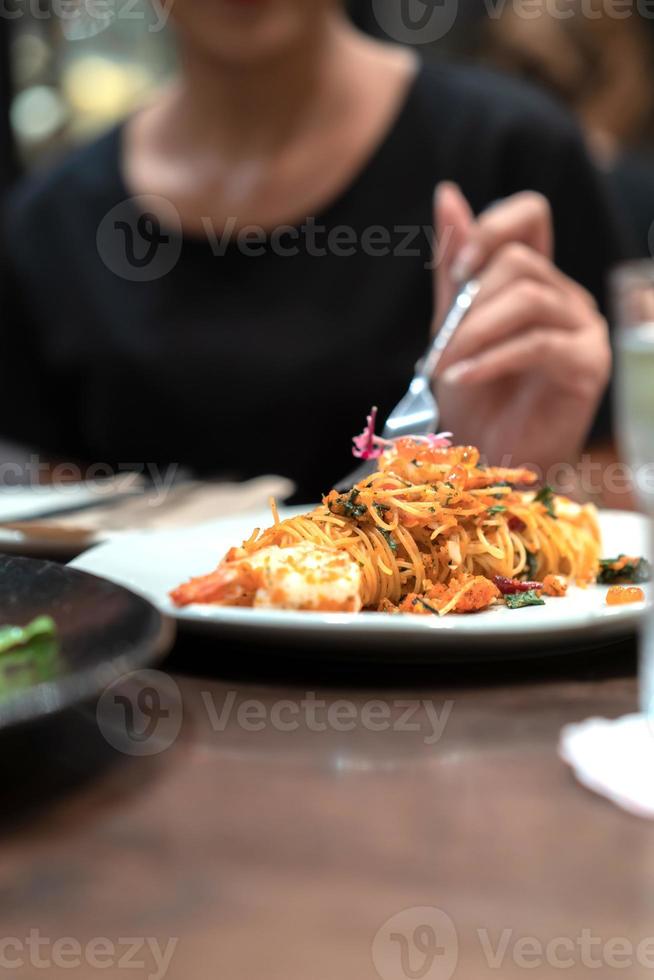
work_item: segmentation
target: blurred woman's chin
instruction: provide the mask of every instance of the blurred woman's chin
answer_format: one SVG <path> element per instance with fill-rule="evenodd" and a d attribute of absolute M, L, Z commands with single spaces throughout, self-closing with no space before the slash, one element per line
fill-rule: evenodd
<path fill-rule="evenodd" d="M 288 51 L 305 44 L 308 36 L 315 30 L 317 8 L 335 5 L 332 0 L 313 0 L 310 6 L 306 0 L 176 0 L 172 15 L 180 34 L 187 42 L 226 63 L 254 64 L 284 55 Z"/>

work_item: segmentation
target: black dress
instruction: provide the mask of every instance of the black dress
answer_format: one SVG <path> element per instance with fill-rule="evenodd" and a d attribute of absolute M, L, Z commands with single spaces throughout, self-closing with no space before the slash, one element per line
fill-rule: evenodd
<path fill-rule="evenodd" d="M 61 458 L 111 463 L 179 463 L 200 473 L 243 478 L 270 471 L 293 477 L 299 485 L 298 499 L 314 500 L 351 466 L 350 437 L 360 430 L 373 402 L 383 415 L 396 403 L 426 342 L 432 313 L 432 194 L 439 180 L 456 179 L 476 210 L 526 187 L 546 193 L 555 211 L 559 266 L 602 299 L 606 270 L 621 254 L 608 199 L 573 123 L 545 97 L 491 74 L 450 67 L 423 65 L 390 132 L 344 194 L 304 225 L 263 236 L 251 230 L 246 241 L 234 242 L 220 229 L 210 229 L 206 237 L 184 238 L 172 218 L 161 227 L 148 211 L 147 201 L 130 200 L 120 170 L 122 129 L 118 128 L 73 154 L 53 171 L 33 178 L 13 195 L 5 222 L 0 371 L 0 435 Z"/>

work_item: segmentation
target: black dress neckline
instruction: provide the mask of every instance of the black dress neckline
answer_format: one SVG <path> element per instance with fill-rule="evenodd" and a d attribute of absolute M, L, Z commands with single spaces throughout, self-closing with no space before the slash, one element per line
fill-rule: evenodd
<path fill-rule="evenodd" d="M 285 227 L 299 231 L 304 221 L 310 218 L 318 224 L 337 225 L 339 213 L 349 214 L 351 202 L 357 199 L 363 186 L 370 184 L 374 186 L 378 175 L 387 173 L 389 160 L 396 160 L 402 149 L 411 145 L 410 139 L 414 131 L 414 112 L 427 67 L 423 61 L 419 61 L 416 70 L 390 123 L 382 137 L 346 186 L 339 191 L 319 211 L 295 222 L 279 222 Z M 112 166 L 112 173 L 108 176 L 118 202 L 128 201 L 139 196 L 131 192 L 123 173 L 123 140 L 127 120 L 123 120 L 109 131 L 106 136 L 112 151 L 108 156 Z M 182 236 L 185 246 L 208 246 L 207 234 L 196 232 L 187 232 L 182 229 Z M 267 229 L 265 234 L 270 234 L 273 229 Z"/>

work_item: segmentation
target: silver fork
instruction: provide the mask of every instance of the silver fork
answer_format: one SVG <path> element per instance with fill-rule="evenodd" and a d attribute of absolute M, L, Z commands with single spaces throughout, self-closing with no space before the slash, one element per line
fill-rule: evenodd
<path fill-rule="evenodd" d="M 468 312 L 481 286 L 477 280 L 469 280 L 459 290 L 438 333 L 434 338 L 424 356 L 417 363 L 414 376 L 405 395 L 386 420 L 382 435 L 385 440 L 412 435 L 427 435 L 436 432 L 440 416 L 438 405 L 432 391 L 431 380 L 444 351 Z M 375 471 L 375 461 L 366 461 L 336 485 L 338 491 L 348 489 Z"/>

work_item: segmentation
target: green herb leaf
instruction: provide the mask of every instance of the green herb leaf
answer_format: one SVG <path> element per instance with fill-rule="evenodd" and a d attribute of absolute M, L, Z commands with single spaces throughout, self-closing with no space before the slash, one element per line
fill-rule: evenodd
<path fill-rule="evenodd" d="M 505 505 L 494 505 L 488 509 L 487 514 L 490 515 L 495 515 L 504 512 L 506 512 L 507 508 Z"/>
<path fill-rule="evenodd" d="M 344 505 L 344 511 L 346 515 L 352 518 L 360 518 L 366 513 L 367 509 L 366 505 L 356 503 L 360 493 L 359 489 L 353 489 Z"/>
<path fill-rule="evenodd" d="M 421 605 L 430 612 L 435 615 L 439 615 L 437 610 L 428 603 L 422 598 L 416 598 L 413 603 L 413 605 L 419 604 Z"/>
<path fill-rule="evenodd" d="M 639 584 L 651 581 L 652 577 L 652 571 L 650 563 L 642 557 L 633 559 L 623 564 L 622 560 L 627 556 L 620 555 L 616 558 L 600 560 L 600 572 L 597 579 L 598 584 Z M 619 564 L 621 568 L 614 568 Z"/>
<path fill-rule="evenodd" d="M 550 486 L 546 485 L 535 495 L 535 501 L 543 504 L 549 516 L 556 519 L 555 506 L 555 495 L 553 490 Z"/>
<path fill-rule="evenodd" d="M 527 551 L 527 580 L 531 581 L 536 580 L 536 576 L 538 567 L 538 558 L 536 554 L 529 551 Z"/>
<path fill-rule="evenodd" d="M 526 592 L 512 594 L 504 596 L 507 607 L 511 609 L 517 609 L 530 606 L 541 606 L 546 604 L 533 589 Z"/>
<path fill-rule="evenodd" d="M 393 552 L 397 552 L 398 544 L 392 536 L 391 532 L 385 529 L 378 528 L 378 529 L 386 541 L 388 545 Z"/>

